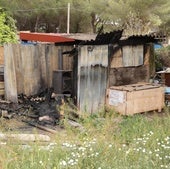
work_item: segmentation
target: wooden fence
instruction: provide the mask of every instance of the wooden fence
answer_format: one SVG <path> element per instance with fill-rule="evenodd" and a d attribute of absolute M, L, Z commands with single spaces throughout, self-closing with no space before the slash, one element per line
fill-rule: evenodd
<path fill-rule="evenodd" d="M 61 58 L 58 57 L 61 56 L 61 52 L 70 51 L 72 48 L 72 46 L 56 46 L 53 44 L 16 44 L 8 44 L 4 46 L 4 51 L 5 61 L 4 69 L 5 89 L 6 99 L 14 102 L 18 102 L 17 101 L 18 94 L 22 93 L 28 95 L 32 95 L 46 88 L 52 87 L 53 71 L 57 70 L 62 67 L 62 69 L 65 70 L 72 69 L 72 57 L 68 57 L 68 55 L 62 55 L 62 66 L 61 65 Z M 59 54 L 60 51 L 60 55 Z"/>

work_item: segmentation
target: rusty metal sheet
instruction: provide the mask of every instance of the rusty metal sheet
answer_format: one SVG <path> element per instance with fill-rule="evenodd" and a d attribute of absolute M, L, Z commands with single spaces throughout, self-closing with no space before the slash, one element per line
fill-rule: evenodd
<path fill-rule="evenodd" d="M 24 32 L 20 32 L 19 35 L 21 40 L 33 41 L 42 42 L 53 42 L 57 43 L 64 42 L 74 42 L 75 40 L 75 39 L 64 37 L 60 34 L 54 33 L 38 33 Z"/>
<path fill-rule="evenodd" d="M 107 44 L 102 46 L 83 46 L 79 48 L 78 67 L 78 103 L 80 110 L 81 111 L 89 113 L 94 113 L 98 111 L 103 105 L 104 107 L 105 99 L 105 93 L 107 82 L 107 77 L 108 57 L 108 48 Z"/>
<path fill-rule="evenodd" d="M 144 56 L 143 45 L 139 45 L 137 46 L 124 46 L 123 49 L 123 66 L 127 67 L 130 66 L 136 66 L 143 65 L 143 59 L 144 61 L 143 56 Z"/>

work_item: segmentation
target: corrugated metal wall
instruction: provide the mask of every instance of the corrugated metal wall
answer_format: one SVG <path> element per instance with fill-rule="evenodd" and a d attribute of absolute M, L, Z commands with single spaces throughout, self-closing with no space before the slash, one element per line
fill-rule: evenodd
<path fill-rule="evenodd" d="M 107 78 L 108 58 L 108 47 L 107 45 L 103 45 L 101 46 L 80 46 L 79 48 L 78 63 L 78 94 L 77 92 L 78 105 L 80 109 L 80 111 L 90 113 L 94 113 L 98 111 L 105 103 L 105 95 L 107 82 Z"/>
<path fill-rule="evenodd" d="M 44 89 L 48 87 L 52 87 L 53 72 L 54 70 L 58 70 L 59 65 L 58 50 L 63 51 L 68 51 L 72 50 L 72 46 L 56 46 L 53 44 L 40 44 L 32 45 L 34 44 L 29 45 L 21 44 L 8 44 L 4 46 L 5 66 L 5 90 L 7 99 L 16 102 L 17 98 L 17 94 L 21 94 L 22 93 L 27 95 L 31 95 L 35 94 L 42 89 Z M 72 71 L 72 57 L 67 57 L 67 55 L 63 55 L 63 70 L 71 69 Z"/>

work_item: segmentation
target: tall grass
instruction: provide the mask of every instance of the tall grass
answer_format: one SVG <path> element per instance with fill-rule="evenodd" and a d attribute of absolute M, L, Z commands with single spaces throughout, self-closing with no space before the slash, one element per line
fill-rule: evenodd
<path fill-rule="evenodd" d="M 65 127 L 64 132 L 56 134 L 52 142 L 47 144 L 33 143 L 22 144 L 14 142 L 11 140 L 4 145 L 1 142 L 0 149 L 1 147 L 0 156 L 0 168 L 5 169 L 79 169 L 151 169 L 170 168 L 170 118 L 169 111 L 165 113 L 161 114 L 156 113 L 152 115 L 144 114 L 139 114 L 128 117 L 123 117 L 115 113 L 110 110 L 108 113 L 98 114 L 93 115 L 81 118 L 79 122 L 83 125 L 83 129 L 77 129 L 70 127 L 67 123 L 67 119 L 64 120 Z"/>

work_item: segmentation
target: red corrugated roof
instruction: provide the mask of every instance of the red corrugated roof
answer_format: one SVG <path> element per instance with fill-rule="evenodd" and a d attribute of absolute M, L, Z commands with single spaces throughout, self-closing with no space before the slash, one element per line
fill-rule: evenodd
<path fill-rule="evenodd" d="M 20 39 L 21 40 L 29 41 L 48 42 L 58 43 L 69 42 L 74 42 L 75 40 L 75 39 L 64 37 L 61 35 L 57 33 L 56 34 L 54 33 L 37 33 L 25 32 L 21 32 L 19 33 Z"/>

